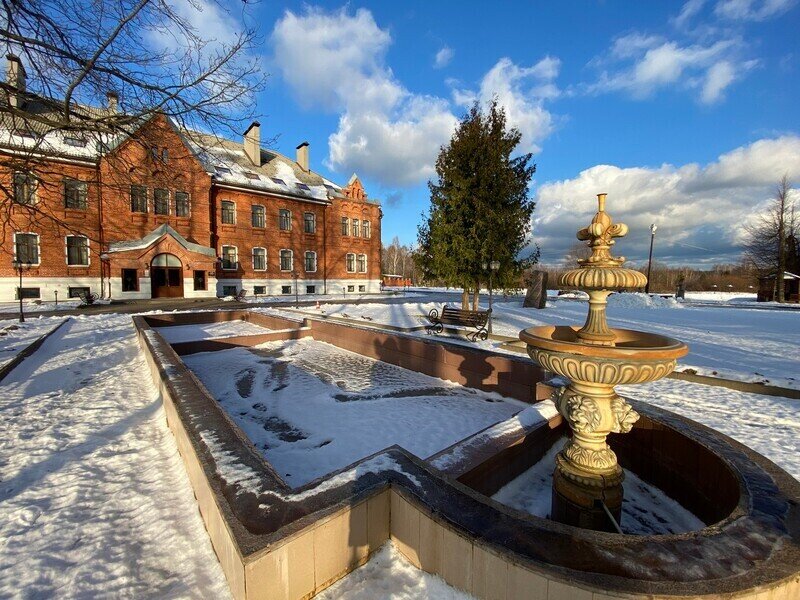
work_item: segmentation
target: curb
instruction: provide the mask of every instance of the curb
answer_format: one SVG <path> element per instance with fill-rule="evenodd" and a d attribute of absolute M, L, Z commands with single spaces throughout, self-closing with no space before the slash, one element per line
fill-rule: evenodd
<path fill-rule="evenodd" d="M 30 356 L 53 334 L 69 321 L 69 318 L 66 318 L 48 332 L 39 337 L 21 351 L 10 361 L 0 368 L 0 383 L 20 364 L 24 361 L 24 359 Z"/>

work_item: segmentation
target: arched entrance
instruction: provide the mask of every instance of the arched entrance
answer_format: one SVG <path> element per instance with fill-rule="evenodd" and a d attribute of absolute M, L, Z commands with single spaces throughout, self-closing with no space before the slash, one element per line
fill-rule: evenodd
<path fill-rule="evenodd" d="M 151 284 L 152 298 L 175 297 L 184 297 L 184 292 L 182 271 L 183 271 L 181 262 L 176 256 L 166 253 L 162 253 L 153 258 L 150 269 L 151 275 Z"/>

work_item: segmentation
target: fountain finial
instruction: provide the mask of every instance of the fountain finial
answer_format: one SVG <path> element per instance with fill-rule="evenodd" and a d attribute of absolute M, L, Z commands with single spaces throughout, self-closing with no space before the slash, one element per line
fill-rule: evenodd
<path fill-rule="evenodd" d="M 576 333 L 581 341 L 588 344 L 614 346 L 616 337 L 607 324 L 606 315 L 607 296 L 614 291 L 640 288 L 645 286 L 647 280 L 643 273 L 622 267 L 626 257 L 615 257 L 611 254 L 614 238 L 626 236 L 629 228 L 623 223 L 614 223 L 610 215 L 605 212 L 606 193 L 597 194 L 598 210 L 590 224 L 577 232 L 577 239 L 587 241 L 592 253 L 588 258 L 578 260 L 579 267 L 564 274 L 560 280 L 561 286 L 579 289 L 588 293 L 590 297 L 589 303 L 590 307 L 585 326 Z"/>

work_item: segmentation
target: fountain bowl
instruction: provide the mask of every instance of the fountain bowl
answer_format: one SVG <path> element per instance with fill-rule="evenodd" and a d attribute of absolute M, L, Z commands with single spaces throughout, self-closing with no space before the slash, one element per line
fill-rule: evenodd
<path fill-rule="evenodd" d="M 522 330 L 519 335 L 520 339 L 527 344 L 528 352 L 532 359 L 547 370 L 575 382 L 583 382 L 610 386 L 642 383 L 661 379 L 673 371 L 677 360 L 688 353 L 688 347 L 680 341 L 661 335 L 624 329 L 611 329 L 616 337 L 614 346 L 607 346 L 584 344 L 577 336 L 578 326 L 540 326 Z"/>

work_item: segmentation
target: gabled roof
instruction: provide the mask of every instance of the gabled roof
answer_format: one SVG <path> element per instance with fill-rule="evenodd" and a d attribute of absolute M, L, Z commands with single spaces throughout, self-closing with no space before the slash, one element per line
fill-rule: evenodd
<path fill-rule="evenodd" d="M 795 274 L 788 271 L 784 271 L 784 280 L 789 279 L 793 279 L 800 280 L 800 275 Z M 769 274 L 762 277 L 761 279 L 769 279 L 776 278 L 778 272 L 773 272 Z"/>
<path fill-rule="evenodd" d="M 147 235 L 137 240 L 130 240 L 110 243 L 108 252 L 122 252 L 148 248 L 165 235 L 169 235 L 179 244 L 188 251 L 202 254 L 216 258 L 216 251 L 212 248 L 204 246 L 188 241 L 182 235 L 167 224 L 162 224 Z"/>

